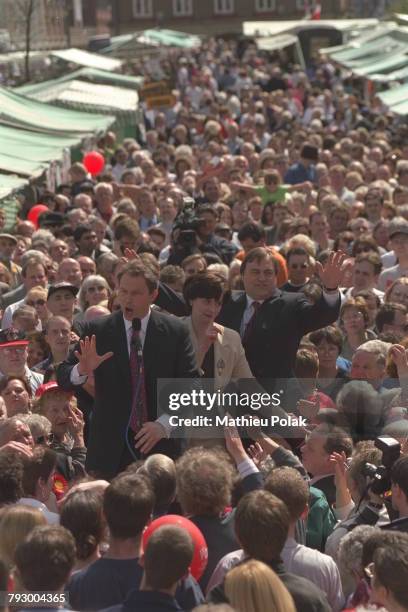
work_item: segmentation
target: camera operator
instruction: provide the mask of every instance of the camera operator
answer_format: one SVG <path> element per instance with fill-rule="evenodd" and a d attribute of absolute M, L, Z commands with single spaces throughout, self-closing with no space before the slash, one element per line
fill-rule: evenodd
<path fill-rule="evenodd" d="M 335 558 L 337 554 L 339 542 L 344 535 L 358 525 L 362 524 L 384 526 L 384 528 L 398 529 L 398 525 L 394 527 L 395 520 L 384 525 L 385 520 L 389 522 L 386 493 L 394 487 L 393 473 L 395 466 L 399 466 L 401 446 L 396 439 L 384 437 L 380 437 L 375 440 L 375 447 L 369 442 L 359 443 L 348 469 L 344 454 L 332 453 L 332 459 L 335 464 L 336 504 L 335 514 L 341 521 L 330 536 L 326 544 L 325 552 Z M 402 491 L 396 489 L 396 502 L 393 501 L 393 509 L 404 512 L 408 516 L 408 503 L 405 496 L 405 507 L 403 503 L 404 499 L 401 495 Z M 408 464 L 407 462 L 405 486 L 408 494 Z M 398 471 L 398 483 L 403 481 Z M 408 531 L 408 517 L 405 523 Z M 399 509 L 394 503 L 400 504 Z"/>
<path fill-rule="evenodd" d="M 223 262 L 229 265 L 238 251 L 237 247 L 229 241 L 216 235 L 215 228 L 218 220 L 218 216 L 216 211 L 212 205 L 205 205 L 201 206 L 197 209 L 193 198 L 184 198 L 184 205 L 177 217 L 174 224 L 168 258 L 166 263 L 170 265 L 179 265 L 187 257 L 193 254 L 200 253 L 212 253 L 220 257 Z"/>
<path fill-rule="evenodd" d="M 398 512 L 398 518 L 383 526 L 383 529 L 399 531 L 408 533 L 408 456 L 403 456 L 396 461 L 392 467 L 390 476 L 391 480 L 392 504 L 393 509 Z"/>
<path fill-rule="evenodd" d="M 356 446 L 348 468 L 343 456 L 333 452 L 332 458 L 335 463 L 336 502 L 333 510 L 336 517 L 340 521 L 328 538 L 325 547 L 325 553 L 331 556 L 336 560 L 340 541 L 345 535 L 359 525 L 376 525 L 379 519 L 380 514 L 386 514 L 381 498 L 367 490 L 367 476 L 365 472 L 366 463 L 377 466 L 381 465 L 381 451 L 373 446 L 373 442 L 360 442 Z M 388 515 L 383 519 L 388 521 Z"/>
<path fill-rule="evenodd" d="M 198 210 L 198 217 L 200 221 L 197 231 L 199 238 L 202 243 L 200 248 L 202 252 L 212 252 L 216 254 L 222 259 L 223 263 L 230 264 L 232 260 L 239 250 L 236 245 L 229 241 L 216 235 L 215 230 L 218 220 L 218 214 L 214 207 L 210 205 L 201 205 Z"/>

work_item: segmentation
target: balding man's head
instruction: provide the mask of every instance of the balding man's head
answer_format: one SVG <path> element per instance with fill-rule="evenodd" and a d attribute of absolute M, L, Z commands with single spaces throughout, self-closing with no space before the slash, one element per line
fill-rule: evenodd
<path fill-rule="evenodd" d="M 103 307 L 105 306 L 97 305 L 93 305 L 95 306 L 91 306 L 86 310 L 85 315 L 85 322 L 89 322 L 104 316 L 110 315 L 111 313 L 108 308 Z"/>

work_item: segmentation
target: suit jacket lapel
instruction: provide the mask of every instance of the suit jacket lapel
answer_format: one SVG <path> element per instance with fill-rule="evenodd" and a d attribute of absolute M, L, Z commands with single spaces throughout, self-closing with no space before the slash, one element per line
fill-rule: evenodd
<path fill-rule="evenodd" d="M 158 363 L 158 354 L 160 347 L 160 343 L 162 340 L 162 335 L 164 328 L 161 322 L 154 311 L 154 309 L 152 309 L 147 327 L 143 350 L 144 369 L 148 374 L 149 368 L 154 362 Z"/>
<path fill-rule="evenodd" d="M 235 301 L 235 305 L 233 319 L 232 323 L 234 324 L 229 327 L 235 329 L 239 334 L 241 327 L 242 320 L 247 304 L 247 300 L 246 293 L 243 291 Z"/>
<path fill-rule="evenodd" d="M 128 342 L 126 336 L 126 331 L 123 316 L 121 311 L 117 311 L 112 319 L 112 342 L 115 361 L 119 371 L 127 385 L 129 385 L 130 390 L 130 365 L 128 347 Z"/>

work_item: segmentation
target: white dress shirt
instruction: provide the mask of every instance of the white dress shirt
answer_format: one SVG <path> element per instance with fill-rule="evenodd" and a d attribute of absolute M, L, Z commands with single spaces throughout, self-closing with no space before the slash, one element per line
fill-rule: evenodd
<path fill-rule="evenodd" d="M 147 328 L 151 312 L 150 308 L 147 314 L 141 321 L 141 328 L 139 333 L 142 349 L 144 346 Z M 130 344 L 133 331 L 132 325 L 132 321 L 130 321 L 124 318 L 124 325 L 125 325 L 129 357 L 130 355 Z"/>

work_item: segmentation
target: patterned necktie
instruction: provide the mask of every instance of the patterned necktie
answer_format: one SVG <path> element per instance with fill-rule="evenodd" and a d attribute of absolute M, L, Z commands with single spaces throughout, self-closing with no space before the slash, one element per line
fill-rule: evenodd
<path fill-rule="evenodd" d="M 130 366 L 131 376 L 132 398 L 130 425 L 133 432 L 137 433 L 148 420 L 147 413 L 147 409 L 144 371 L 143 354 L 140 336 L 140 332 L 132 329 L 130 345 Z"/>
<path fill-rule="evenodd" d="M 248 341 L 252 334 L 258 310 L 262 303 L 255 301 L 252 304 L 253 313 L 251 317 L 246 326 L 243 337 L 242 342 L 244 346 Z"/>

